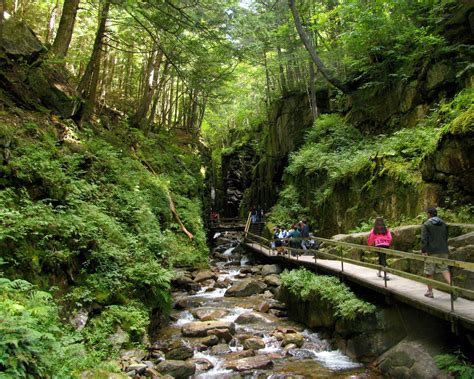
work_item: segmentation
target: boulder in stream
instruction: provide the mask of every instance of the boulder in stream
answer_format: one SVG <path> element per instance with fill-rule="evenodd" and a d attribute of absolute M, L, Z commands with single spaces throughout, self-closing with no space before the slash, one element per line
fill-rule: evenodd
<path fill-rule="evenodd" d="M 264 355 L 258 355 L 256 356 L 227 361 L 223 366 L 228 369 L 232 369 L 238 371 L 248 371 L 252 370 L 261 369 L 271 368 L 273 365 L 272 359 Z"/>
<path fill-rule="evenodd" d="M 281 283 L 282 283 L 280 278 L 279 275 L 275 274 L 272 274 L 265 276 L 264 281 L 268 286 L 272 286 L 277 287 L 281 285 Z"/>
<path fill-rule="evenodd" d="M 225 296 L 230 297 L 245 297 L 261 293 L 265 290 L 267 286 L 263 283 L 252 278 L 248 278 L 234 284 L 225 292 Z"/>
<path fill-rule="evenodd" d="M 200 321 L 196 321 L 187 324 L 182 327 L 182 332 L 184 336 L 195 337 L 203 337 L 211 335 L 207 332 L 215 330 L 222 330 L 227 331 L 231 333 L 235 333 L 235 326 L 232 322 L 214 321 L 205 321 L 207 322 Z"/>
<path fill-rule="evenodd" d="M 197 318 L 201 321 L 209 321 L 218 319 L 223 317 L 228 314 L 228 311 L 227 311 L 223 309 L 197 309 L 190 312 L 194 315 L 193 316 Z"/>
<path fill-rule="evenodd" d="M 237 317 L 235 321 L 236 324 L 243 324 L 264 323 L 272 323 L 276 321 L 277 321 L 277 319 L 267 314 L 262 314 L 254 312 L 246 312 Z"/>
<path fill-rule="evenodd" d="M 194 282 L 198 283 L 206 281 L 211 279 L 216 280 L 217 280 L 217 275 L 213 272 L 209 270 L 201 270 L 195 273 Z"/>
<path fill-rule="evenodd" d="M 176 378 L 187 378 L 195 374 L 196 369 L 196 365 L 191 361 L 167 360 L 162 362 L 157 366 L 157 370 L 162 374 L 169 375 Z"/>
<path fill-rule="evenodd" d="M 257 350 L 262 349 L 265 347 L 265 343 L 262 338 L 258 337 L 252 337 L 247 339 L 246 339 L 243 344 L 244 348 L 247 350 Z"/>
<path fill-rule="evenodd" d="M 182 340 L 175 340 L 168 346 L 168 350 L 165 354 L 166 359 L 171 360 L 185 360 L 194 356 L 194 349 L 186 342 Z"/>
<path fill-rule="evenodd" d="M 269 265 L 263 265 L 261 269 L 261 275 L 264 276 L 270 275 L 273 274 L 279 274 L 283 271 L 280 265 L 276 264 L 271 264 Z"/>

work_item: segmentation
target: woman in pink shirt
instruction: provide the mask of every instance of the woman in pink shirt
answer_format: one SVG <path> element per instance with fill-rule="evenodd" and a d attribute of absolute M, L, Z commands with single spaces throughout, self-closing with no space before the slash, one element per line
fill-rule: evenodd
<path fill-rule="evenodd" d="M 370 233 L 368 237 L 368 245 L 373 246 L 386 248 L 390 247 L 392 240 L 392 236 L 389 230 L 386 226 L 384 222 L 383 217 L 377 217 L 375 220 L 374 226 Z M 379 265 L 386 267 L 386 254 L 377 252 Z M 381 270 L 380 268 L 376 276 L 381 277 Z M 385 279 L 389 279 L 387 275 Z"/>

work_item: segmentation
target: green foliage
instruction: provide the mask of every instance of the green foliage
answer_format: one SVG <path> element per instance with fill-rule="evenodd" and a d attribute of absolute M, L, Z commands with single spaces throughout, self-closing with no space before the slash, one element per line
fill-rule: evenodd
<path fill-rule="evenodd" d="M 73 370 L 102 366 L 98 363 L 115 354 L 122 346 L 110 337 L 120 328 L 130 340 L 122 347 L 139 345 L 146 335 L 151 309 L 166 312 L 171 305 L 170 286 L 173 267 L 181 265 L 200 267 L 207 265 L 207 247 L 201 214 L 199 161 L 195 159 L 195 152 L 162 144 L 159 136 L 148 137 L 139 131 L 128 131 L 120 126 L 113 132 L 98 133 L 88 129 L 77 133 L 81 143 L 58 145 L 54 127 L 29 122 L 21 126 L 0 128 L 1 135 L 12 139 L 9 162 L 1 167 L 2 187 L 0 191 L 0 249 L 2 253 L 2 269 L 9 278 L 25 278 L 46 290 L 52 285 L 61 287 L 59 302 L 71 309 L 98 307 L 103 310 L 92 317 L 81 333 L 73 333 L 62 326 L 58 316 L 59 308 L 48 293 L 34 290 L 31 284 L 21 281 L 12 281 L 27 287 L 9 289 L 6 295 L 0 290 L 0 318 L 8 317 L 6 323 L 1 323 L 3 342 L 0 363 L 19 376 L 49 377 L 51 373 L 58 377 L 70 377 Z M 191 242 L 181 231 L 170 210 L 169 196 L 172 197 L 182 221 L 195 236 Z M 47 358 L 52 354 L 69 363 L 62 367 L 53 359 Z M 68 354 L 76 355 L 78 360 L 65 358 Z"/>
<path fill-rule="evenodd" d="M 335 315 L 347 320 L 351 320 L 355 319 L 359 316 L 367 315 L 375 312 L 376 307 L 373 305 L 357 298 L 350 290 L 347 286 L 339 282 L 337 278 L 330 276 L 324 276 L 316 275 L 303 268 L 297 270 L 285 271 L 281 274 L 282 284 L 291 294 L 302 300 L 307 300 L 313 297 L 317 297 L 328 302 L 332 306 L 335 311 Z"/>
<path fill-rule="evenodd" d="M 82 344 L 80 335 L 64 327 L 59 321 L 59 309 L 49 293 L 37 290 L 30 282 L 19 279 L 13 281 L 0 277 L 0 341 L 0 377 L 11 378 L 35 378 L 42 377 L 69 378 L 80 370 L 92 367 L 103 367 L 109 370 L 114 370 L 112 366 L 100 362 L 95 354 L 87 351 L 86 347 Z"/>
<path fill-rule="evenodd" d="M 292 185 L 288 185 L 279 193 L 279 201 L 272 209 L 269 221 L 276 225 L 289 228 L 288 227 L 300 219 L 307 217 L 308 209 L 301 206 L 299 199 L 300 197 L 297 188 Z"/>
<path fill-rule="evenodd" d="M 442 131 L 443 134 L 466 134 L 474 131 L 474 104 L 473 100 L 474 96 L 474 88 L 467 88 L 456 95 L 456 97 L 450 102 L 441 106 L 439 110 L 437 122 L 442 125 L 444 124 Z"/>
<path fill-rule="evenodd" d="M 469 379 L 474 377 L 474 367 L 464 355 L 459 351 L 453 354 L 448 354 L 438 355 L 434 357 L 436 363 L 439 368 L 445 372 L 458 379 Z"/>

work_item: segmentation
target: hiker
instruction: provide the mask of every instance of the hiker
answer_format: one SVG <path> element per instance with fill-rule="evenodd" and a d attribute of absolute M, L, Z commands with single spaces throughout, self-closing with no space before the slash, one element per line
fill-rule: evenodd
<path fill-rule="evenodd" d="M 289 247 L 295 249 L 297 249 L 301 247 L 301 241 L 299 240 L 293 240 L 301 237 L 301 233 L 299 229 L 297 224 L 296 224 L 291 227 L 291 229 L 288 234 L 289 242 Z M 296 253 L 292 252 L 291 253 L 292 256 L 296 255 Z"/>
<path fill-rule="evenodd" d="M 281 245 L 279 250 L 279 254 L 285 254 L 286 252 L 285 245 L 286 247 L 287 243 L 286 239 L 288 236 L 288 232 L 285 227 L 281 227 L 280 230 L 278 237 L 280 240 Z"/>
<path fill-rule="evenodd" d="M 257 211 L 255 207 L 253 206 L 251 209 L 251 221 L 252 223 L 256 223 L 257 221 Z"/>
<path fill-rule="evenodd" d="M 378 247 L 385 248 L 389 248 L 391 244 L 392 240 L 392 236 L 389 229 L 385 225 L 383 217 L 377 217 L 375 220 L 373 229 L 370 232 L 368 238 L 368 245 Z M 384 267 L 386 266 L 386 253 L 377 252 L 378 256 L 378 264 Z M 378 277 L 382 277 L 381 272 L 381 268 L 379 268 L 377 275 Z M 389 276 L 385 274 L 385 280 L 389 280 Z"/>
<path fill-rule="evenodd" d="M 447 226 L 441 218 L 437 217 L 437 209 L 433 207 L 430 207 L 426 209 L 428 220 L 422 225 L 421 236 L 421 251 L 423 255 L 441 258 L 448 258 L 449 249 L 448 246 L 448 233 Z M 451 277 L 448 266 L 444 264 L 438 264 L 425 262 L 424 268 L 424 272 L 427 278 L 433 279 L 435 273 L 441 273 L 447 283 L 451 283 Z M 433 298 L 433 290 L 431 285 L 428 285 L 427 291 L 424 295 L 429 298 Z M 453 294 L 454 301 L 458 297 Z"/>
<path fill-rule="evenodd" d="M 263 217 L 264 213 L 263 209 L 259 204 L 258 207 L 256 209 L 256 222 L 261 222 L 263 221 Z"/>
<path fill-rule="evenodd" d="M 211 224 L 214 225 L 218 224 L 219 219 L 219 215 L 215 210 L 211 210 Z"/>
<path fill-rule="evenodd" d="M 305 219 L 301 221 L 300 220 L 299 225 L 301 236 L 303 238 L 308 238 L 310 237 L 309 232 L 309 227 L 306 219 Z M 301 243 L 301 248 L 304 250 L 308 250 L 309 240 L 302 240 Z"/>

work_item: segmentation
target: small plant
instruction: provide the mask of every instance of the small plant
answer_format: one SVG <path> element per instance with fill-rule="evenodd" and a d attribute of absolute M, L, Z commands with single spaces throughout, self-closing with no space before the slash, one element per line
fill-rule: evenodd
<path fill-rule="evenodd" d="M 470 379 L 474 377 L 474 367 L 471 363 L 462 352 L 458 351 L 453 354 L 448 354 L 438 355 L 434 357 L 436 363 L 439 368 L 443 371 L 449 374 L 458 379 Z"/>

